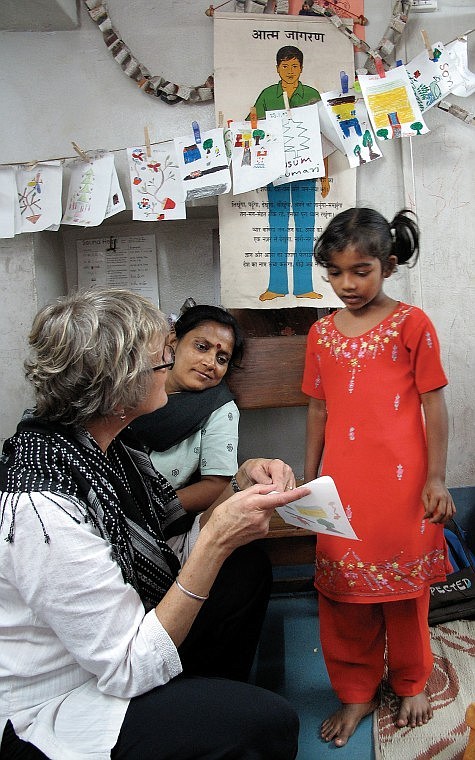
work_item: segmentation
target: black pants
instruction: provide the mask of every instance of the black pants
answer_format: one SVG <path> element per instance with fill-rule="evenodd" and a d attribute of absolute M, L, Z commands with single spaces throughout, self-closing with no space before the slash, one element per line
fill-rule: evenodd
<path fill-rule="evenodd" d="M 297 715 L 286 701 L 273 693 L 246 683 L 251 668 L 268 602 L 272 578 L 269 560 L 258 546 L 251 544 L 235 551 L 224 564 L 184 643 L 179 650 L 184 673 L 168 683 L 130 701 L 116 745 L 111 752 L 112 760 L 250 760 L 291 760 L 296 757 L 299 727 Z M 6 755 L 2 741 L 1 760 L 43 760 L 45 756 L 25 741 L 20 743 L 31 749 L 33 754 Z"/>

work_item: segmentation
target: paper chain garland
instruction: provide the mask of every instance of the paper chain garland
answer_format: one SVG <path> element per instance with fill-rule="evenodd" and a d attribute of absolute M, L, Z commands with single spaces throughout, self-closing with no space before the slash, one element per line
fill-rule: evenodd
<path fill-rule="evenodd" d="M 164 103 L 171 104 L 182 102 L 196 103 L 213 100 L 214 94 L 214 79 L 211 74 L 204 84 L 194 87 L 176 84 L 168 81 L 161 76 L 153 76 L 146 67 L 137 60 L 113 26 L 105 6 L 100 0 L 84 0 L 90 16 L 102 32 L 105 44 L 128 77 L 136 81 L 137 85 L 147 94 L 161 99 Z"/>
<path fill-rule="evenodd" d="M 103 34 L 104 42 L 127 76 L 135 80 L 137 84 L 146 94 L 154 96 L 169 104 L 173 104 L 181 101 L 192 103 L 208 101 L 214 99 L 214 78 L 211 74 L 204 84 L 196 87 L 175 84 L 166 80 L 161 76 L 152 76 L 148 69 L 137 60 L 112 24 L 106 8 L 101 0 L 84 0 L 90 16 L 97 25 Z M 389 66 L 394 60 L 394 52 L 397 40 L 404 30 L 412 0 L 399 0 L 395 4 L 386 34 L 377 47 L 373 49 L 353 32 L 338 15 L 327 7 L 314 4 L 313 8 L 318 13 L 326 17 L 361 50 L 368 53 L 368 60 L 365 65 L 368 71 L 376 72 L 375 59 L 383 59 Z"/>
<path fill-rule="evenodd" d="M 159 75 L 153 76 L 146 67 L 137 60 L 113 26 L 105 6 L 101 0 L 84 0 L 90 16 L 102 32 L 105 44 L 126 75 L 135 80 L 142 91 L 149 95 L 159 98 L 168 105 L 180 102 L 193 103 L 210 101 L 214 100 L 214 78 L 211 74 L 204 84 L 196 87 L 172 83 Z M 390 68 L 395 61 L 395 52 L 397 43 L 404 32 L 410 11 L 413 4 L 412 0 L 396 0 L 392 10 L 392 15 L 383 37 L 376 47 L 372 48 L 355 34 L 338 15 L 326 6 L 314 4 L 313 8 L 317 13 L 326 17 L 361 51 L 369 54 L 364 67 L 370 73 L 377 73 L 383 67 Z M 475 126 L 475 115 L 460 107 L 442 100 L 437 107 L 470 124 Z"/>

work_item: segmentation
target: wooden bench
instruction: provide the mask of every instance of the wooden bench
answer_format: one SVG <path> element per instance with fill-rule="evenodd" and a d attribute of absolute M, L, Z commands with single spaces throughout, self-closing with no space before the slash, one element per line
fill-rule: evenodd
<path fill-rule="evenodd" d="M 242 368 L 237 368 L 226 378 L 229 386 L 236 397 L 237 406 L 242 410 L 301 407 L 308 405 L 308 397 L 302 393 L 301 386 L 305 354 L 306 338 L 310 325 L 325 312 L 314 308 L 257 311 L 253 310 L 236 310 L 232 312 L 237 319 L 246 337 L 246 348 Z M 288 525 L 278 515 L 274 513 L 268 536 L 263 542 L 275 567 L 313 565 L 315 552 L 315 535 L 311 532 Z M 308 587 L 311 577 L 296 573 L 297 577 L 279 585 L 297 590 L 298 586 Z M 282 430 L 276 430 L 275 435 L 282 435 Z"/>

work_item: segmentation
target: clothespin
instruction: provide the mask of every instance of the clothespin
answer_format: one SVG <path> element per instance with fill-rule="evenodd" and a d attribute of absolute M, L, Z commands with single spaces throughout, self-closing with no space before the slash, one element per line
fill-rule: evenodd
<path fill-rule="evenodd" d="M 250 110 L 250 118 L 251 126 L 252 130 L 257 129 L 257 111 L 255 106 L 252 106 Z"/>
<path fill-rule="evenodd" d="M 399 67 L 403 65 L 402 59 L 397 59 L 396 62 L 396 67 Z"/>
<path fill-rule="evenodd" d="M 144 135 L 146 151 L 147 158 L 150 159 L 152 158 L 152 154 L 151 147 L 149 131 L 147 126 L 145 126 L 144 129 Z"/>
<path fill-rule="evenodd" d="M 197 121 L 192 121 L 192 126 L 194 134 L 195 144 L 197 145 L 201 143 L 201 138 L 200 129 L 199 125 Z"/>
<path fill-rule="evenodd" d="M 224 120 L 224 115 L 222 111 L 219 111 L 218 114 L 218 128 L 223 128 Z"/>
<path fill-rule="evenodd" d="M 422 37 L 429 56 L 429 59 L 432 60 L 434 59 L 434 55 L 433 48 L 431 44 L 427 33 L 425 30 L 421 30 L 421 35 Z"/>
<path fill-rule="evenodd" d="M 283 97 L 285 109 L 286 110 L 288 119 L 291 120 L 292 118 L 288 95 L 286 91 L 284 89 L 283 91 Z"/>
<path fill-rule="evenodd" d="M 385 75 L 385 70 L 383 64 L 382 58 L 380 56 L 376 56 L 374 57 L 375 67 L 377 72 L 380 78 L 385 78 L 386 74 Z"/>
<path fill-rule="evenodd" d="M 340 77 L 342 94 L 347 94 L 348 92 L 348 76 L 345 71 L 340 71 Z"/>
<path fill-rule="evenodd" d="M 71 144 L 78 155 L 85 161 L 89 163 L 91 160 L 87 154 L 74 142 L 71 143 Z"/>

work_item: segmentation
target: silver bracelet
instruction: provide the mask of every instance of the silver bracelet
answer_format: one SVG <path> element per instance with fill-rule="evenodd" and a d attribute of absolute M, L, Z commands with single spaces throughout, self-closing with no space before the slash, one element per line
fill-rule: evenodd
<path fill-rule="evenodd" d="M 241 492 L 242 489 L 240 487 L 234 474 L 231 478 L 230 484 L 232 488 L 235 493 Z"/>
<path fill-rule="evenodd" d="M 177 586 L 184 594 L 193 599 L 202 602 L 206 601 L 209 597 L 209 594 L 205 596 L 199 595 L 186 589 L 186 588 L 182 586 L 178 580 L 179 579 L 175 579 L 175 582 Z"/>

